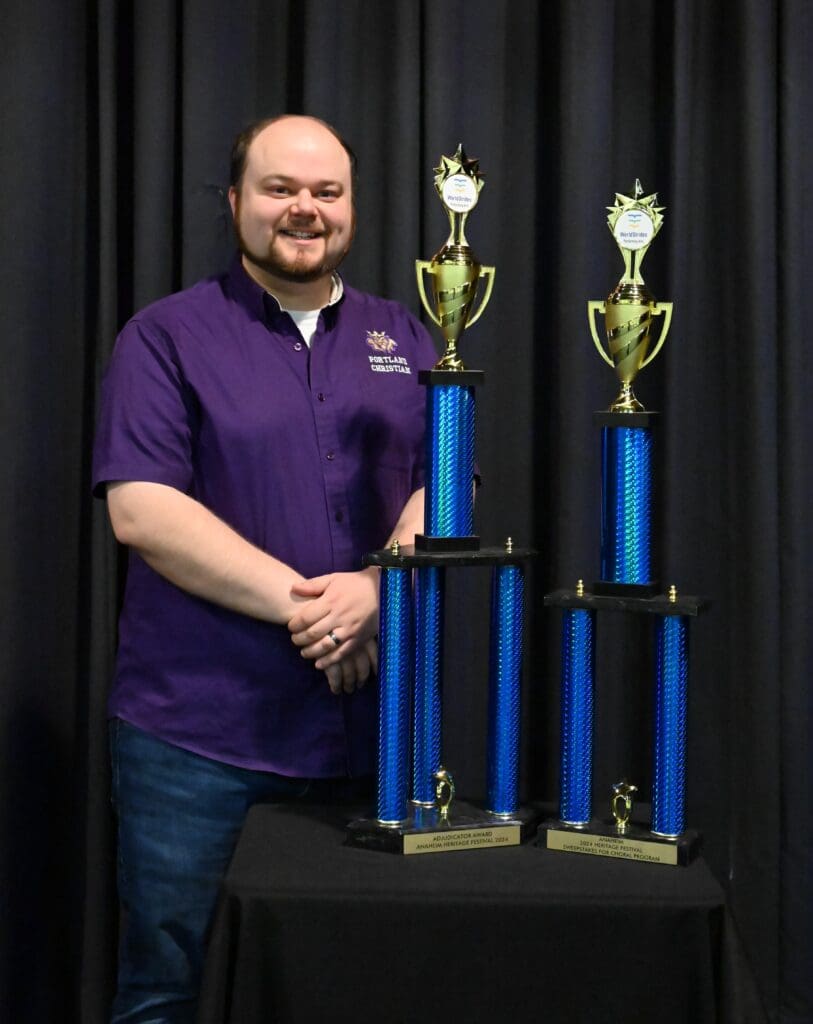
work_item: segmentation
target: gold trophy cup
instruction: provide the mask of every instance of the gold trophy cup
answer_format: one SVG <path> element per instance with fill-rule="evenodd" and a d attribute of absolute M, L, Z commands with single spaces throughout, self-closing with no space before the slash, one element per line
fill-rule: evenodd
<path fill-rule="evenodd" d="M 665 341 L 670 327 L 673 303 L 658 303 L 645 285 L 640 270 L 644 255 L 662 224 L 664 207 L 657 206 L 657 193 L 644 197 L 640 181 L 636 179 L 633 197 L 616 193 L 614 206 L 609 207 L 608 225 L 624 258 L 625 272 L 615 288 L 605 301 L 588 300 L 588 316 L 592 338 L 600 355 L 615 371 L 621 382 L 621 391 L 610 407 L 609 412 L 641 412 L 645 410 L 632 391 L 632 383 L 639 372 L 655 358 Z M 663 314 L 664 318 L 658 342 L 650 353 L 650 330 L 653 318 Z M 607 352 L 598 337 L 595 318 L 596 311 L 604 315 L 607 340 Z"/>
<path fill-rule="evenodd" d="M 464 329 L 474 324 L 481 316 L 490 298 L 493 286 L 495 267 L 481 266 L 468 244 L 464 232 L 465 221 L 476 204 L 484 182 L 476 159 L 467 159 L 461 143 L 453 157 L 442 156 L 440 166 L 436 168 L 435 187 L 449 217 L 452 232 L 444 245 L 429 261 L 416 261 L 417 286 L 423 307 L 434 323 L 441 329 L 446 345 L 444 355 L 435 366 L 436 370 L 464 371 L 465 367 L 457 351 L 457 344 Z M 485 288 L 478 309 L 472 312 L 479 281 L 484 281 Z M 425 274 L 431 278 L 432 304 L 428 301 L 425 286 Z"/>

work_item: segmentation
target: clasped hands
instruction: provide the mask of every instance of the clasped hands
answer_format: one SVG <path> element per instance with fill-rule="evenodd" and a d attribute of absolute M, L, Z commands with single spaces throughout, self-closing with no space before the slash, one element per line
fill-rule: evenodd
<path fill-rule="evenodd" d="M 378 569 L 372 567 L 356 572 L 332 573 L 295 583 L 291 592 L 296 597 L 305 599 L 287 625 L 293 642 L 301 651 L 302 656 L 313 660 L 316 668 L 325 672 L 331 692 L 350 692 L 364 685 L 371 673 L 377 670 L 378 592 Z"/>

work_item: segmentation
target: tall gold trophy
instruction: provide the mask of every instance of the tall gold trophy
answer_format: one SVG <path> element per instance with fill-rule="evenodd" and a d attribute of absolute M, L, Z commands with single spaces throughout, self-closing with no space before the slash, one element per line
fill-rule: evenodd
<path fill-rule="evenodd" d="M 609 409 L 610 412 L 641 412 L 645 409 L 632 392 L 632 383 L 639 371 L 653 360 L 666 340 L 672 318 L 672 303 L 658 303 L 646 287 L 641 274 L 641 264 L 650 244 L 661 228 L 663 207 L 657 205 L 657 193 L 644 197 L 640 181 L 636 178 L 633 197 L 616 193 L 614 206 L 609 207 L 608 225 L 621 251 L 626 271 L 615 288 L 605 301 L 588 300 L 588 315 L 592 337 L 599 354 L 615 371 L 621 382 L 621 391 Z M 653 317 L 664 315 L 661 333 L 654 349 L 650 354 L 650 333 Z M 605 316 L 608 354 L 598 337 L 595 318 L 596 311 Z"/>
<path fill-rule="evenodd" d="M 417 284 L 422 305 L 443 336 L 446 351 L 434 368 L 419 371 L 417 383 L 426 388 L 426 465 L 424 532 L 416 535 L 414 544 L 370 553 L 365 561 L 382 569 L 379 631 L 379 762 L 375 817 L 355 820 L 348 825 L 348 843 L 397 853 L 416 854 L 516 845 L 535 834 L 540 812 L 519 806 L 522 644 L 524 612 L 524 563 L 532 553 L 515 546 L 509 537 L 499 546 L 482 549 L 473 522 L 475 463 L 475 390 L 484 380 L 484 371 L 465 367 L 457 350 L 462 332 L 478 320 L 491 296 L 495 270 L 480 264 L 467 242 L 463 228 L 484 184 L 476 160 L 468 159 L 460 144 L 453 157 L 442 156 L 433 181 L 452 228 L 447 241 L 430 261 L 416 260 Z M 442 755 L 442 690 L 446 569 L 489 568 L 492 574 L 485 802 L 454 801 L 455 783 Z"/>
<path fill-rule="evenodd" d="M 464 371 L 465 367 L 457 352 L 457 344 L 464 329 L 473 325 L 482 314 L 490 298 L 494 280 L 494 266 L 481 266 L 466 240 L 464 229 L 469 214 L 477 203 L 484 179 L 479 175 L 479 160 L 467 158 L 461 143 L 452 157 L 441 156 L 441 163 L 435 170 L 435 187 L 449 218 L 451 231 L 446 242 L 430 261 L 416 260 L 417 286 L 422 305 L 434 323 L 441 329 L 446 345 L 444 355 L 435 366 L 436 370 Z M 478 310 L 471 313 L 480 280 L 484 282 L 485 289 Z M 431 278 L 433 303 L 428 302 L 424 274 Z"/>
<path fill-rule="evenodd" d="M 659 206 L 656 193 L 645 196 L 637 179 L 631 197 L 616 193 L 607 222 L 624 259 L 624 274 L 605 302 L 588 302 L 590 328 L 595 347 L 621 380 L 621 391 L 609 409 L 594 414 L 594 421 L 601 429 L 601 573 L 589 591 L 580 578 L 574 590 L 560 590 L 545 596 L 545 604 L 562 608 L 560 794 L 559 819 L 545 823 L 540 841 L 547 849 L 671 865 L 687 865 L 700 850 L 700 836 L 685 823 L 688 679 L 689 669 L 689 621 L 708 605 L 704 598 L 679 594 L 674 584 L 664 593 L 653 567 L 653 438 L 657 412 L 645 410 L 632 391 L 632 384 L 640 370 L 653 360 L 666 340 L 671 322 L 672 303 L 657 303 L 642 281 L 641 262 L 661 226 L 665 207 Z M 639 787 L 626 779 L 612 785 L 611 819 L 593 815 L 593 761 L 598 615 L 607 610 L 618 623 L 618 613 L 641 616 L 653 623 L 654 671 L 652 727 L 651 815 L 648 823 L 633 815 L 633 797 Z M 595 312 L 605 315 L 607 349 L 597 336 Z M 652 348 L 650 334 L 654 318 L 662 317 L 660 336 Z M 623 763 L 612 770 L 616 779 L 628 766 Z M 609 779 L 595 780 L 601 790 Z"/>

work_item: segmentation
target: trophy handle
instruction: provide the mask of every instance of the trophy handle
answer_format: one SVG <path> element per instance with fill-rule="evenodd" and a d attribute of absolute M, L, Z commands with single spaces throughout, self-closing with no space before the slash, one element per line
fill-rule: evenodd
<path fill-rule="evenodd" d="M 465 325 L 467 329 L 475 324 L 482 314 L 489 301 L 493 288 L 495 271 L 495 267 L 491 266 L 481 266 L 479 276 L 480 280 L 487 278 L 484 294 L 476 313 L 472 316 L 467 318 Z"/>
<path fill-rule="evenodd" d="M 416 260 L 415 265 L 418 292 L 423 307 L 435 325 L 441 326 L 441 322 L 429 303 L 425 292 L 424 279 L 424 271 L 431 267 L 431 261 L 426 261 Z"/>
<path fill-rule="evenodd" d="M 654 349 L 645 360 L 641 363 L 641 370 L 645 367 L 653 360 L 660 350 L 664 343 L 670 327 L 673 309 L 673 303 L 659 303 L 653 311 L 653 315 L 665 314 L 662 328 L 658 342 Z"/>
<path fill-rule="evenodd" d="M 614 364 L 611 358 L 604 349 L 599 339 L 595 323 L 595 316 L 596 312 L 601 313 L 602 315 L 606 313 L 606 303 L 602 300 L 588 300 L 588 317 L 592 339 L 598 352 L 604 360 L 609 366 L 614 367 Z"/>

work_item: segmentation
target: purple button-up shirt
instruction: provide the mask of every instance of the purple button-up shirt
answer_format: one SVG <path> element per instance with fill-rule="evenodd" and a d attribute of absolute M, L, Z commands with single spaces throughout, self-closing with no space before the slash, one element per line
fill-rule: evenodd
<path fill-rule="evenodd" d="M 248 540 L 306 576 L 360 569 L 363 553 L 382 547 L 411 493 L 423 485 L 424 389 L 418 385 L 417 371 L 436 362 L 435 348 L 423 326 L 401 306 L 345 287 L 341 301 L 323 310 L 309 351 L 291 318 L 247 275 L 237 259 L 229 272 L 157 302 L 134 317 L 121 331 L 104 382 L 93 469 L 94 493 L 102 497 L 105 483 L 125 479 L 169 484 L 199 501 Z M 173 744 L 231 764 L 299 776 L 326 777 L 372 771 L 377 688 L 371 685 L 352 695 L 331 695 L 324 675 L 298 654 L 286 627 L 256 620 L 189 594 L 166 581 L 131 550 L 116 669 L 108 712 Z"/>

